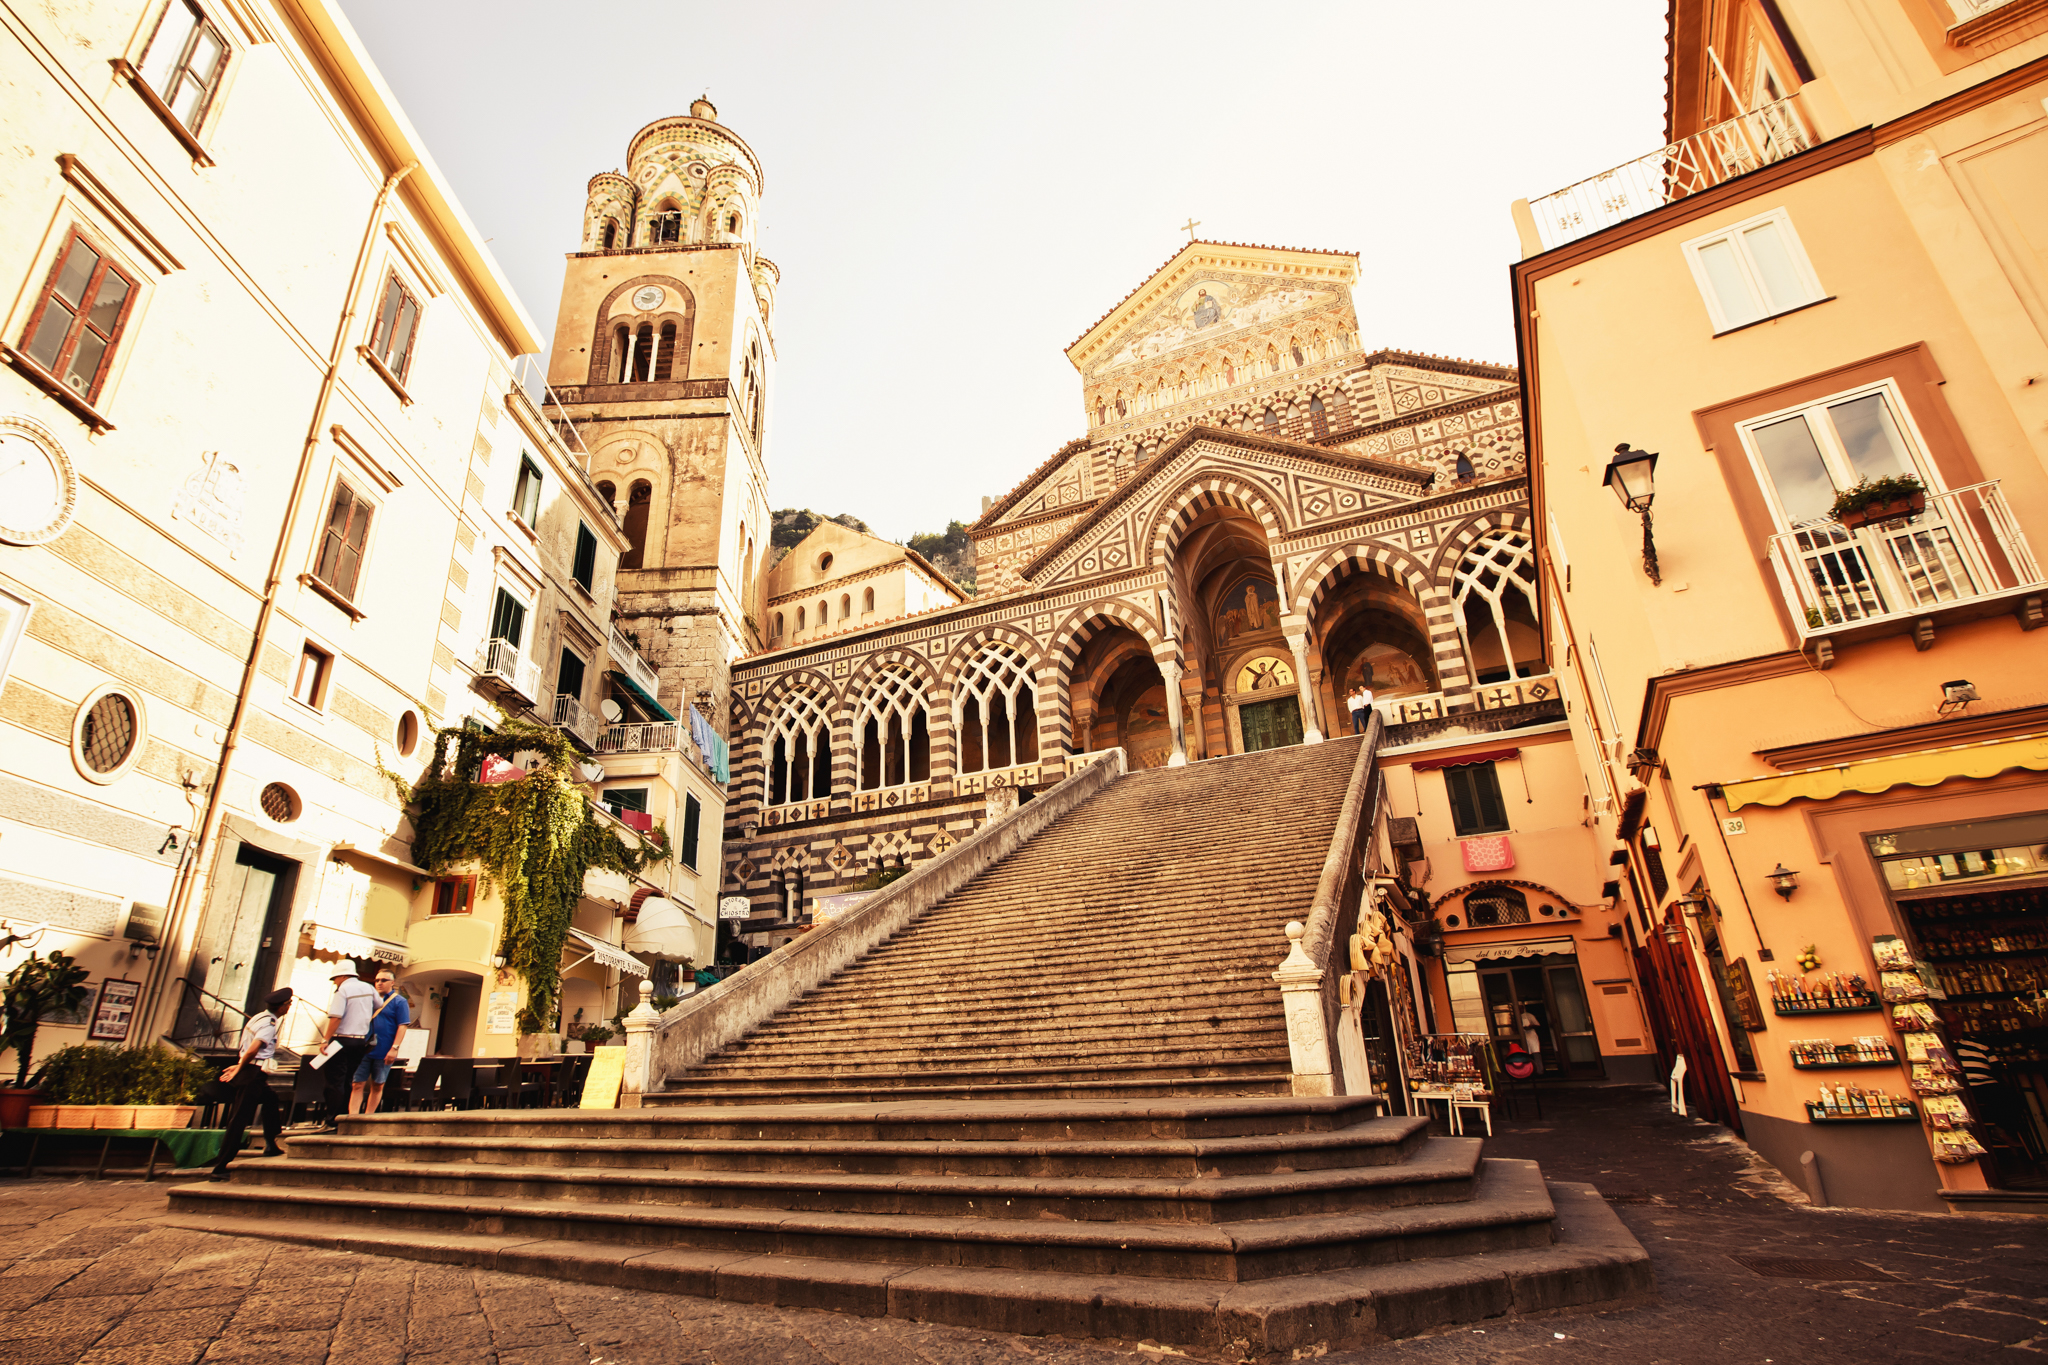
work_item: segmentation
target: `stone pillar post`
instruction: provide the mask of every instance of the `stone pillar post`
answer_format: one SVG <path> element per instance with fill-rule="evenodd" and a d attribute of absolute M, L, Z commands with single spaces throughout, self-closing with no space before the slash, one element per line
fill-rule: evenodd
<path fill-rule="evenodd" d="M 1290 1051 L 1293 1093 L 1299 1095 L 1329 1095 L 1336 1094 L 1322 999 L 1323 970 L 1315 966 L 1300 946 L 1305 927 L 1300 921 L 1290 921 L 1284 928 L 1291 945 L 1287 956 L 1271 976 L 1280 986 Z"/>
<path fill-rule="evenodd" d="M 1286 639 L 1294 659 L 1299 701 L 1302 717 L 1305 744 L 1318 744 L 1324 741 L 1318 725 L 1314 689 L 1310 676 L 1307 633 L 1287 632 Z"/>
<path fill-rule="evenodd" d="M 1188 759 L 1184 742 L 1182 698 L 1180 692 L 1181 668 L 1177 662 L 1169 659 L 1158 662 L 1165 684 L 1165 695 L 1172 738 L 1172 752 L 1166 766 L 1171 767 L 1187 766 Z"/>
<path fill-rule="evenodd" d="M 660 1016 L 652 1005 L 653 983 L 644 977 L 639 984 L 640 1004 L 624 1018 L 626 1034 L 626 1058 L 621 1093 L 621 1107 L 638 1107 L 638 1097 L 653 1088 L 652 1067 L 655 1034 Z M 635 1098 L 629 1102 L 625 1099 L 628 1094 Z"/>

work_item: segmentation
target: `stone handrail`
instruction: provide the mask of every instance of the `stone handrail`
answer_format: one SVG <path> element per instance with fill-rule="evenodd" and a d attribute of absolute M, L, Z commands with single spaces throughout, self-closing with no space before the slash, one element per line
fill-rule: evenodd
<path fill-rule="evenodd" d="M 999 818 L 869 898 L 855 910 L 809 932 L 717 984 L 699 991 L 656 1018 L 651 1008 L 629 1015 L 625 1092 L 638 1095 L 742 1037 L 919 919 L 923 914 L 1121 776 L 1125 769 L 1124 750 L 1116 749 Z"/>
<path fill-rule="evenodd" d="M 1378 794 L 1377 752 L 1384 732 L 1384 721 L 1375 710 L 1355 759 L 1307 920 L 1288 926 L 1290 951 L 1273 975 L 1282 991 L 1296 1094 L 1338 1094 L 1340 1084 L 1333 1062 L 1333 1042 L 1338 1036 L 1339 1009 L 1337 981 L 1344 971 L 1331 969 L 1335 951 L 1355 931 L 1364 884 L 1362 855 L 1370 840 Z"/>

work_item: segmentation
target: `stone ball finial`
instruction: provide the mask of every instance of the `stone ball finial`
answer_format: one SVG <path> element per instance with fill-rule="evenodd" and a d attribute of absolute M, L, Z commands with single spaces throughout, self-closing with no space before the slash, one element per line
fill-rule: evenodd
<path fill-rule="evenodd" d="M 717 109 L 705 96 L 700 95 L 699 99 L 693 102 L 690 107 L 690 113 L 693 118 L 716 122 L 717 118 Z"/>
<path fill-rule="evenodd" d="M 644 978 L 639 982 L 638 989 L 642 1002 L 650 1002 L 654 991 L 653 983 L 649 979 Z"/>
<path fill-rule="evenodd" d="M 1295 920 L 1287 922 L 1284 931 L 1291 944 L 1298 944 L 1305 933 L 1305 926 L 1301 921 Z"/>

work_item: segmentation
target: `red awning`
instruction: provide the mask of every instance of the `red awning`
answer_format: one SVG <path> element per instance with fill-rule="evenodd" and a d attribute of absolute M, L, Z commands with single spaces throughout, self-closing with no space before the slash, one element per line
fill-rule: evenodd
<path fill-rule="evenodd" d="M 1466 766 L 1515 758 L 1519 755 L 1519 748 L 1506 748 L 1462 755 L 1424 759 L 1413 764 L 1412 769 L 1417 772 L 1435 770 L 1458 766 Z"/>

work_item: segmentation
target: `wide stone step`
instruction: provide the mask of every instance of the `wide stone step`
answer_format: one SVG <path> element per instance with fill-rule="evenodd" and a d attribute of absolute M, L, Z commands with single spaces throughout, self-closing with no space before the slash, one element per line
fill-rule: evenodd
<path fill-rule="evenodd" d="M 1227 1223 L 1448 1203 L 1472 1196 L 1480 1145 L 1477 1139 L 1437 1139 L 1407 1162 L 1344 1168 L 1176 1180 L 1127 1175 L 1052 1177 L 955 1173 L 908 1175 L 840 1172 L 553 1168 L 521 1164 L 432 1164 L 366 1159 L 334 1161 L 297 1157 L 246 1162 L 239 1175 L 250 1185 L 484 1199 L 699 1208 L 750 1209 L 1078 1222 Z"/>
<path fill-rule="evenodd" d="M 1278 989 L 1268 977 L 1256 982 L 1212 978 L 1182 983 L 1171 996 L 1161 996 L 1150 983 L 1081 993 L 1079 998 L 1053 984 L 1033 978 L 1014 983 L 1006 990 L 992 994 L 984 987 L 954 989 L 941 980 L 920 991 L 908 983 L 898 987 L 874 982 L 857 991 L 836 983 L 819 988 L 792 1004 L 787 1012 L 762 1027 L 844 1016 L 869 1017 L 874 1010 L 923 1007 L 925 1013 L 944 1017 L 956 1006 L 975 1017 L 1032 1016 L 1052 1011 L 1097 1014 L 1156 1013 L 1169 1010 L 1203 1017 L 1218 1010 L 1278 1001 Z"/>
<path fill-rule="evenodd" d="M 1426 1118 L 1369 1119 L 1337 1129 L 1208 1138 L 925 1140 L 802 1137 L 783 1139 L 650 1139 L 474 1134 L 460 1136 L 384 1135 L 375 1130 L 287 1139 L 288 1151 L 309 1160 L 646 1170 L 699 1170 L 888 1175 L 1109 1176 L 1171 1178 L 1259 1175 L 1400 1163 L 1428 1141 Z"/>
<path fill-rule="evenodd" d="M 1174 1098 L 1274 1096 L 1290 1093 L 1293 1078 L 1284 1063 L 1270 1072 L 1220 1076 L 1184 1075 L 1171 1071 L 1113 1080 L 1041 1080 L 962 1084 L 925 1083 L 921 1078 L 886 1074 L 820 1079 L 803 1088 L 767 1088 L 757 1084 L 725 1082 L 694 1088 L 688 1076 L 670 1078 L 670 1088 L 642 1096 L 645 1105 L 797 1103 L 1074 1100 L 1113 1099 L 1124 1101 Z"/>
<path fill-rule="evenodd" d="M 751 1035 L 703 1064 L 742 1062 L 755 1065 L 796 1065 L 806 1060 L 858 1061 L 863 1064 L 928 1056 L 974 1054 L 1013 1059 L 1024 1055 L 1127 1062 L 1143 1057 L 1159 1061 L 1180 1053 L 1199 1053 L 1206 1057 L 1247 1048 L 1265 1050 L 1285 1041 L 1285 1028 L 1277 1010 L 1266 1018 L 1221 1022 L 1215 1025 L 1185 1019 L 1079 1029 L 1050 1022 L 1038 1028 L 993 1024 L 984 1032 L 953 1031 L 906 1040 L 904 1033 L 880 1026 L 863 1027 L 848 1025 L 823 1033 Z"/>
<path fill-rule="evenodd" d="M 275 1212 L 287 1217 L 437 1232 L 485 1231 L 553 1240 L 598 1241 L 849 1260 L 1237 1282 L 1551 1245 L 1554 1208 L 1534 1163 L 1485 1160 L 1469 1200 L 1264 1219 L 1242 1223 L 1083 1222 L 967 1216 L 605 1203 L 266 1185 L 243 1181 L 183 1186 L 172 1193 L 172 1212 L 244 1218 Z"/>
<path fill-rule="evenodd" d="M 941 1055 L 904 1066 L 878 1065 L 858 1070 L 707 1067 L 670 1079 L 670 1092 L 702 1086 L 780 1090 L 810 1086 L 854 1085 L 864 1088 L 900 1082 L 910 1088 L 950 1085 L 1079 1082 L 1112 1084 L 1127 1081 L 1144 1083 L 1164 1078 L 1224 1078 L 1248 1075 L 1264 1077 L 1287 1061 L 1285 1047 L 1210 1061 L 1194 1057 L 1113 1063 L 1020 1059 L 1009 1065 L 994 1066 L 977 1057 L 974 1065 L 956 1065 L 962 1058 Z"/>
<path fill-rule="evenodd" d="M 1212 1356 L 1315 1355 L 1407 1337 L 1453 1323 L 1640 1302 L 1653 1293 L 1647 1257 L 1589 1185 L 1553 1184 L 1558 1240 L 1547 1247 L 1236 1284 L 1050 1271 L 1029 1272 L 728 1252 L 605 1241 L 555 1242 L 499 1232 L 428 1232 L 301 1218 L 173 1216 L 171 1225 L 268 1238 L 292 1244 L 738 1302 L 809 1308 L 1022 1333 L 1155 1341 Z"/>

